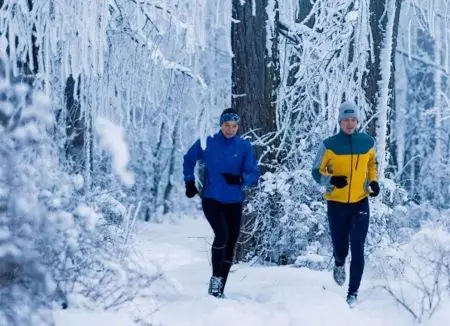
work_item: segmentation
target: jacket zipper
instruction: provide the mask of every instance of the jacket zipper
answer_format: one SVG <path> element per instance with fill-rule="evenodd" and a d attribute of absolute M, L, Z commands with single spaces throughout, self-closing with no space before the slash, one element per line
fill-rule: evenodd
<path fill-rule="evenodd" d="M 357 157 L 356 165 L 355 170 L 356 171 L 358 167 L 359 159 L 360 154 L 358 154 Z"/>
<path fill-rule="evenodd" d="M 350 203 L 351 186 L 353 170 L 353 156 L 352 141 L 352 137 L 350 134 L 349 136 L 350 149 L 351 157 L 350 175 L 350 180 L 348 186 L 348 203 Z"/>

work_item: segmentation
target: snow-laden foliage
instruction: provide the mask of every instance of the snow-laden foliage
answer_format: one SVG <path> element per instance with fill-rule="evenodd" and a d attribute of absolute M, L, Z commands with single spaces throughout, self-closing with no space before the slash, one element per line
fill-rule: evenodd
<path fill-rule="evenodd" d="M 447 300 L 450 294 L 450 235 L 448 227 L 443 227 L 438 219 L 448 219 L 448 212 L 443 215 L 424 225 L 420 232 L 415 233 L 402 243 L 385 249 L 378 253 L 376 268 L 386 280 L 380 286 L 393 296 L 401 306 L 407 310 L 419 322 L 430 319 L 436 311 L 443 300 Z"/>
<path fill-rule="evenodd" d="M 414 199 L 419 202 L 429 201 L 436 207 L 449 208 L 450 190 L 448 183 L 450 176 L 448 167 L 450 154 L 448 143 L 450 135 L 449 79 L 450 59 L 449 43 L 450 39 L 450 29 L 448 25 L 450 14 L 450 8 L 445 1 L 437 0 L 415 1 L 404 1 L 400 23 L 398 49 L 397 53 L 398 73 L 400 80 L 396 85 L 396 94 L 397 110 L 393 127 L 393 132 L 395 143 L 395 150 L 393 154 L 395 158 L 396 180 L 406 188 Z"/>
<path fill-rule="evenodd" d="M 249 257 L 257 256 L 266 261 L 277 263 L 286 264 L 295 262 L 298 256 L 319 255 L 326 255 L 328 232 L 325 203 L 313 195 L 315 193 L 311 189 L 313 184 L 308 182 L 310 178 L 309 171 L 300 171 L 291 172 L 266 173 L 263 177 L 258 190 L 247 206 L 248 213 L 254 217 L 251 221 L 251 225 L 247 226 L 248 239 L 254 243 L 254 250 L 249 253 Z"/>
<path fill-rule="evenodd" d="M 287 166 L 297 168 L 311 168 L 311 155 L 306 153 L 315 152 L 320 140 L 336 131 L 338 125 L 337 118 L 339 105 L 343 99 L 357 101 L 362 111 L 362 122 L 364 127 L 368 106 L 364 99 L 362 84 L 370 49 L 368 35 L 368 25 L 367 8 L 354 6 L 351 2 L 339 0 L 332 1 L 315 1 L 310 12 L 303 13 L 305 19 L 301 22 L 289 25 L 290 32 L 296 42 L 295 46 L 290 45 L 291 40 L 283 41 L 287 45 L 281 47 L 284 55 L 283 86 L 280 90 L 280 102 L 277 108 L 277 123 L 280 136 L 280 144 L 277 149 L 278 154 L 281 159 L 288 162 Z"/>
<path fill-rule="evenodd" d="M 140 206 L 139 215 L 148 219 L 160 211 L 166 213 L 175 208 L 179 194 L 174 186 L 179 180 L 182 152 L 195 138 L 204 137 L 213 131 L 211 123 L 230 101 L 229 77 L 231 70 L 229 63 L 231 59 L 229 26 L 231 14 L 231 3 L 201 0 L 189 1 L 130 1 L 126 0 L 96 1 L 3 1 L 0 10 L 0 50 L 9 56 L 15 74 L 22 73 L 33 78 L 35 86 L 51 96 L 58 123 L 53 135 L 58 141 L 61 157 L 75 172 L 83 177 L 83 190 L 95 196 L 107 196 L 126 205 Z M 103 152 L 100 135 L 95 132 L 99 116 L 120 126 L 130 147 L 130 166 L 137 182 L 134 186 L 122 190 L 122 182 L 111 174 L 113 156 Z"/>
<path fill-rule="evenodd" d="M 54 121 L 50 113 L 48 99 L 42 94 L 32 91 L 29 85 L 14 82 L 10 76 L 9 67 L 2 59 L 1 64 L 0 92 L 1 100 L 0 115 L 1 119 L 0 132 L 0 186 L 1 190 L 0 201 L 0 277 L 1 287 L 0 324 L 17 325 L 38 324 L 44 320 L 40 308 L 50 306 L 49 298 L 57 287 L 57 282 L 53 277 L 51 270 L 52 261 L 67 248 L 77 243 L 77 235 L 73 233 L 75 223 L 73 215 L 65 210 L 63 201 L 70 195 L 70 186 L 58 169 L 55 153 L 51 145 L 52 141 L 47 132 L 53 125 Z"/>
<path fill-rule="evenodd" d="M 136 218 L 161 221 L 159 214 L 187 207 L 182 188 L 181 163 L 184 152 L 196 137 L 201 139 L 217 130 L 217 114 L 230 104 L 231 24 L 240 23 L 231 19 L 232 1 L 212 0 L 78 0 L 4 0 L 0 8 L 0 54 L 9 56 L 13 78 L 5 68 L 1 102 L 0 187 L 2 295 L 11 296 L 13 306 L 2 306 L 2 318 L 30 317 L 27 321 L 13 319 L 18 323 L 35 323 L 34 310 L 52 303 L 77 305 L 77 293 L 88 298 L 84 304 L 112 308 L 136 294 L 139 287 L 144 288 L 137 270 L 121 260 L 128 255 L 121 246 L 132 239 Z M 310 170 L 319 142 L 337 131 L 337 108 L 343 99 L 356 100 L 362 109 L 362 131 L 375 119 L 381 122 L 376 131 L 380 166 L 382 195 L 371 202 L 371 225 L 367 242 L 367 254 L 375 260 L 374 252 L 408 242 L 428 221 L 441 214 L 450 201 L 448 78 L 450 56 L 448 19 L 450 6 L 443 0 L 406 1 L 332 0 L 270 0 L 266 9 L 270 34 L 280 33 L 280 86 L 277 93 L 276 131 L 260 139 L 268 140 L 276 162 L 271 173 L 265 174 L 245 209 L 253 222 L 245 230 L 252 244 L 250 253 L 268 261 L 320 268 L 327 267 L 331 252 L 323 190 L 311 180 Z M 390 42 L 383 42 L 381 88 L 374 111 L 365 95 L 366 75 L 374 58 L 374 35 L 370 29 L 370 7 L 374 4 L 386 4 L 389 32 L 384 37 L 392 37 L 393 5 L 402 2 L 399 30 L 395 94 L 388 90 Z M 274 8 L 279 8 L 281 24 L 276 23 Z M 52 98 L 48 102 L 28 85 Z M 390 97 L 395 95 L 395 108 L 387 106 Z M 28 86 L 15 82 L 14 77 L 26 80 Z M 268 40 L 268 52 L 275 50 L 272 40 Z"/>
<path fill-rule="evenodd" d="M 50 135 L 55 125 L 48 97 L 12 77 L 8 65 L 2 59 L 0 85 L 0 228 L 0 280 L 1 286 L 0 325 L 48 325 L 51 319 L 48 309 L 56 305 L 64 307 L 77 305 L 70 298 L 80 294 L 93 306 L 114 309 L 136 298 L 148 295 L 151 283 L 159 277 L 158 273 L 148 275 L 129 259 L 123 244 L 129 229 L 110 226 L 95 207 L 93 201 L 80 193 L 83 181 L 80 175 L 68 175 L 59 163 L 56 143 Z M 133 216 L 129 216 L 127 223 L 134 224 Z"/>

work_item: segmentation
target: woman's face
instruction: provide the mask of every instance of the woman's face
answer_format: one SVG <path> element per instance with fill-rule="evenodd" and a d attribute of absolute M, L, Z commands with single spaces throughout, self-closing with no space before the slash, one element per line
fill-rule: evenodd
<path fill-rule="evenodd" d="M 222 132 L 226 138 L 230 138 L 236 135 L 239 125 L 234 121 L 226 121 L 220 127 Z"/>

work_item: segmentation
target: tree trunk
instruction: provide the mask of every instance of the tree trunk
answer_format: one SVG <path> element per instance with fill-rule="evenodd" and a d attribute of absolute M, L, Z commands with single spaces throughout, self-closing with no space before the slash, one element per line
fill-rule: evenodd
<path fill-rule="evenodd" d="M 445 161 L 443 142 L 444 137 L 443 136 L 442 121 L 444 115 L 442 111 L 443 103 L 441 96 L 442 96 L 442 72 L 438 69 L 434 68 L 434 99 L 435 121 L 435 142 L 434 157 L 433 161 L 434 165 L 432 168 L 433 174 L 433 178 L 435 181 L 434 187 L 438 187 L 441 192 L 445 192 L 445 188 L 443 180 L 443 175 L 445 172 L 444 159 Z M 441 66 L 442 37 L 441 35 L 440 24 L 439 24 L 435 31 L 434 40 L 434 59 L 436 67 Z M 434 197 L 439 199 L 439 196 Z M 443 25 L 442 28 L 446 28 Z"/>
<path fill-rule="evenodd" d="M 255 152 L 258 159 L 262 162 L 261 169 L 262 173 L 270 169 L 274 156 L 267 144 L 258 141 L 259 137 L 266 136 L 276 130 L 276 90 L 279 84 L 278 24 L 279 20 L 278 0 L 269 0 L 249 1 L 233 0 L 233 10 L 232 14 L 233 20 L 231 31 L 233 56 L 232 67 L 232 107 L 243 117 L 240 129 L 241 134 L 249 134 L 256 142 Z M 251 239 L 245 239 L 239 242 L 236 255 L 238 260 L 242 260 L 253 246 Z M 242 225 L 250 225 L 254 217 L 250 215 L 243 215 Z M 277 147 L 273 138 L 271 146 Z"/>
<path fill-rule="evenodd" d="M 175 170 L 176 150 L 177 150 L 180 121 L 178 117 L 175 123 L 174 128 L 172 134 L 172 145 L 170 153 L 169 161 L 168 176 L 168 180 L 164 191 L 163 204 L 163 214 L 169 213 L 171 209 L 170 194 L 173 188 L 173 182 Z"/>
<path fill-rule="evenodd" d="M 279 19 L 278 1 L 274 0 L 247 1 L 243 4 L 241 0 L 233 0 L 232 45 L 232 50 L 234 55 L 232 65 L 232 106 L 242 117 L 240 132 L 244 134 L 250 133 L 250 136 L 260 137 L 276 130 L 276 90 L 279 84 L 278 37 L 277 23 Z M 262 157 L 265 149 L 260 144 L 254 149 L 258 158 Z M 274 22 L 270 21 L 266 9 L 273 12 Z M 267 8 L 271 3 L 276 8 Z M 270 161 L 271 157 L 268 155 L 266 161 Z M 256 8 L 251 8 L 254 3 Z M 268 168 L 263 167 L 263 171 Z"/>
<path fill-rule="evenodd" d="M 85 127 L 84 118 L 81 113 L 81 108 L 80 101 L 76 99 L 75 94 L 79 97 L 80 93 L 80 77 L 78 77 L 78 82 L 75 86 L 75 81 L 71 74 L 67 80 L 65 89 L 66 119 L 65 123 L 66 127 L 66 143 L 65 147 L 66 151 L 66 155 L 73 164 L 73 171 L 77 173 L 81 173 L 84 171 L 85 163 L 83 148 L 85 144 Z"/>
<path fill-rule="evenodd" d="M 377 116 L 368 124 L 368 132 L 377 137 L 378 145 L 377 149 L 378 155 L 380 176 L 383 176 L 386 166 L 386 157 L 385 153 L 389 151 L 390 146 L 388 137 L 389 133 L 391 117 L 394 111 L 395 99 L 395 52 L 397 40 L 401 0 L 372 0 L 370 3 L 370 25 L 373 41 L 373 61 L 368 62 L 368 72 L 365 79 L 365 92 L 372 114 Z"/>
<path fill-rule="evenodd" d="M 152 197 L 152 202 L 150 215 L 155 213 L 157 210 L 159 202 L 158 203 L 159 191 L 160 185 L 162 177 L 162 173 L 163 141 L 164 134 L 166 131 L 166 125 L 164 121 L 163 121 L 160 126 L 159 130 L 158 141 L 154 150 L 153 155 L 154 159 L 153 168 L 153 181 L 150 190 Z"/>

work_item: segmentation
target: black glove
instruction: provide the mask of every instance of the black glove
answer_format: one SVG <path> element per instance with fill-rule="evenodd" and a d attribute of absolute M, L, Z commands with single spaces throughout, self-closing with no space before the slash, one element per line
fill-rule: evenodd
<path fill-rule="evenodd" d="M 371 181 L 369 185 L 372 191 L 370 194 L 371 197 L 375 197 L 379 195 L 380 189 L 379 185 L 377 181 Z"/>
<path fill-rule="evenodd" d="M 196 194 L 200 193 L 199 192 L 195 184 L 195 181 L 191 180 L 193 181 L 187 181 L 185 185 L 186 189 L 185 193 L 188 198 L 193 198 Z"/>
<path fill-rule="evenodd" d="M 222 173 L 222 175 L 227 183 L 230 185 L 241 185 L 243 181 L 241 176 L 240 175 L 236 175 L 229 173 Z"/>
<path fill-rule="evenodd" d="M 339 189 L 343 188 L 348 185 L 347 178 L 347 176 L 332 176 L 330 180 L 330 184 L 334 186 Z"/>

